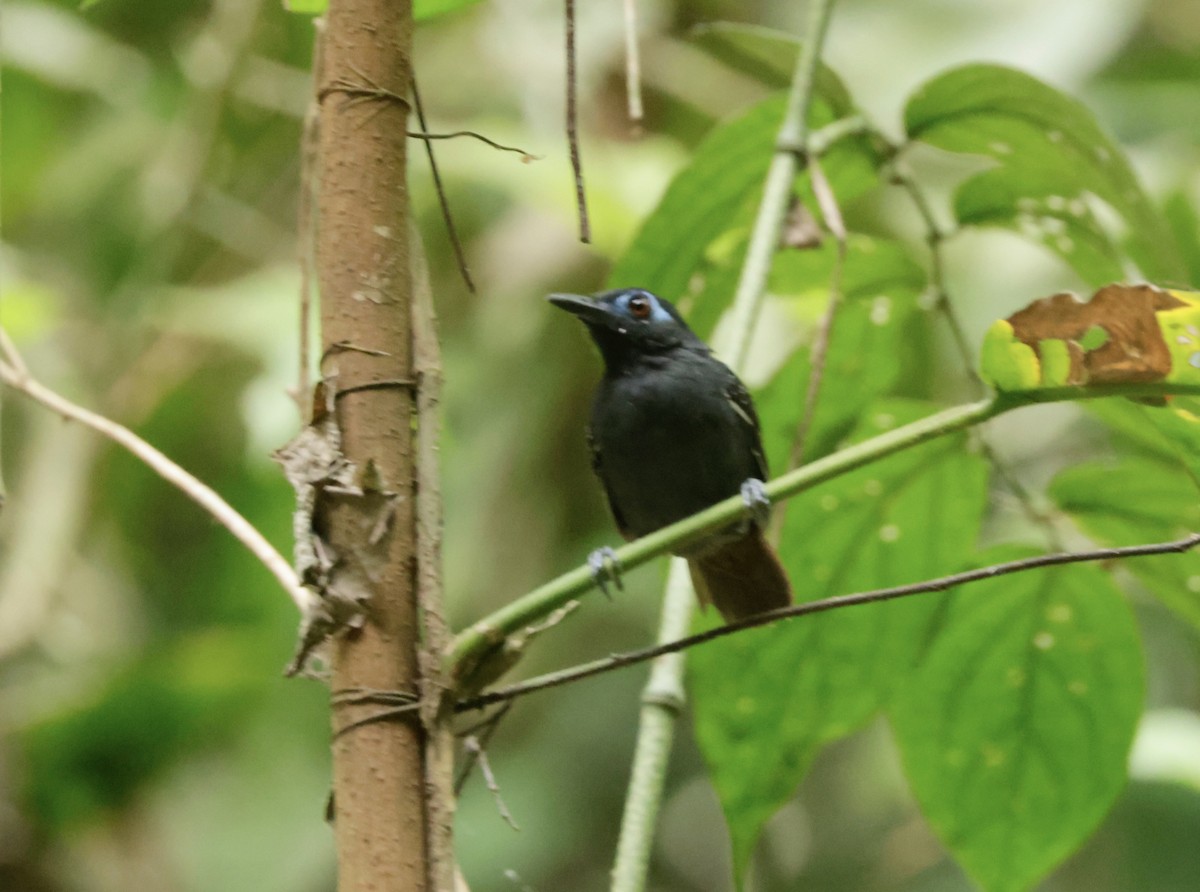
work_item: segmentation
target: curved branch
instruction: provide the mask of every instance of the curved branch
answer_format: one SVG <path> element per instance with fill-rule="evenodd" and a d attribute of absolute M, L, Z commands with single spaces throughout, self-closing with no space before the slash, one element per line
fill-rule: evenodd
<path fill-rule="evenodd" d="M 1055 387 L 1015 394 L 997 394 L 985 400 L 953 407 L 859 443 L 798 468 L 767 483 L 764 490 L 773 503 L 788 499 L 822 482 L 921 443 L 967 429 L 1009 411 L 1035 404 L 1115 397 L 1161 397 L 1175 394 L 1200 395 L 1200 384 L 1153 383 Z M 551 580 L 468 627 L 453 639 L 444 659 L 450 679 L 458 680 L 471 673 L 478 660 L 507 637 L 596 586 L 591 569 L 585 564 Z M 731 497 L 690 517 L 615 549 L 615 558 L 626 571 L 667 553 L 673 552 L 739 518 L 746 508 L 740 496 Z"/>
<path fill-rule="evenodd" d="M 777 609 L 673 641 L 614 655 L 494 690 L 459 702 L 455 710 L 462 712 L 508 701 L 532 692 L 564 684 L 687 649 L 725 636 L 787 619 L 858 605 L 880 602 L 921 594 L 945 591 L 958 586 L 991 578 L 1053 566 L 1186 552 L 1200 546 L 1200 533 L 1193 533 L 1183 539 L 1144 545 L 1098 549 L 1082 552 L 1048 554 L 989 566 L 916 583 L 836 596 Z"/>
<path fill-rule="evenodd" d="M 257 529 L 212 489 L 127 428 L 105 417 L 77 405 L 34 379 L 5 332 L 0 327 L 0 381 L 65 418 L 79 422 L 120 445 L 195 502 L 236 538 L 270 571 L 294 602 L 306 621 L 317 613 L 320 603 L 318 595 L 301 584 L 292 566 Z"/>

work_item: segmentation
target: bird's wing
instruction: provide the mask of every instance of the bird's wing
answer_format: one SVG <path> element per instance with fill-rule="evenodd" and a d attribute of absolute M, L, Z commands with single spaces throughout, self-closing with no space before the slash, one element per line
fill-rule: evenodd
<path fill-rule="evenodd" d="M 613 499 L 611 490 L 604 473 L 600 449 L 591 427 L 589 426 L 586 433 L 588 447 L 591 457 L 592 469 L 601 483 L 611 512 L 619 532 L 626 540 L 636 538 L 630 534 L 628 526 Z"/>
<path fill-rule="evenodd" d="M 758 478 L 765 482 L 768 478 L 768 468 L 764 450 L 761 442 L 760 423 L 751 396 L 740 380 L 731 373 L 731 380 L 725 389 L 725 394 L 739 419 L 744 423 L 756 465 L 759 471 Z"/>

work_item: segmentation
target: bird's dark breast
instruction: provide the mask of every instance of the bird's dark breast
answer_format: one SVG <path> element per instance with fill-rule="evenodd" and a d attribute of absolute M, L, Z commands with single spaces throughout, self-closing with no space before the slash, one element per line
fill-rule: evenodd
<path fill-rule="evenodd" d="M 739 492 L 743 480 L 763 476 L 755 455 L 756 435 L 726 395 L 733 376 L 724 366 L 705 356 L 645 366 L 634 374 L 606 377 L 601 386 L 592 412 L 592 439 L 598 455 L 598 473 L 625 534 L 640 536 L 667 525 Z"/>

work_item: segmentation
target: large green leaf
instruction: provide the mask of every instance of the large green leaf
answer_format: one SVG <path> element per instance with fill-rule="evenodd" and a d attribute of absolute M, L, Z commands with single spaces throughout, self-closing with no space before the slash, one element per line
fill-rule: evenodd
<path fill-rule="evenodd" d="M 861 726 L 882 704 L 919 655 L 941 597 L 928 596 L 811 616 L 732 636 L 697 649 L 688 661 L 698 740 L 729 823 L 737 875 L 743 872 L 763 823 L 791 796 L 820 746 Z M 965 437 L 951 437 L 917 448 L 849 474 L 790 501 L 780 553 L 800 601 L 923 579 L 960 567 L 972 549 L 985 503 L 987 469 L 979 457 L 965 449 Z M 911 403 L 895 401 L 874 407 L 858 430 L 859 437 L 877 434 L 928 410 Z"/>
<path fill-rule="evenodd" d="M 737 281 L 730 272 L 740 268 L 751 223 L 761 197 L 764 178 L 772 157 L 786 99 L 781 94 L 757 105 L 742 116 L 714 129 L 697 148 L 689 164 L 675 176 L 662 198 L 608 278 L 613 287 L 643 286 L 673 301 L 704 294 L 704 305 L 695 307 L 711 322 L 732 296 L 732 287 L 720 295 L 704 289 L 708 276 L 717 276 L 723 282 Z M 823 169 L 839 199 L 845 200 L 874 184 L 877 158 L 863 138 L 840 142 L 823 158 Z M 819 81 L 810 116 L 810 124 L 818 126 L 851 113 L 852 108 L 843 87 L 828 71 Z M 807 177 L 801 177 L 797 187 L 803 197 L 807 191 Z M 710 325 L 692 319 L 701 335 Z"/>
<path fill-rule="evenodd" d="M 929 339 L 924 335 L 931 316 L 920 300 L 929 280 L 904 246 L 884 240 L 851 235 L 842 277 L 843 300 L 833 327 L 815 413 L 804 453 L 811 459 L 830 452 L 851 430 L 865 407 L 909 380 L 923 376 L 915 366 L 922 365 Z M 756 398 L 763 430 L 763 439 L 771 468 L 782 471 L 790 452 L 806 397 L 811 369 L 809 350 L 795 352 Z M 790 251 L 777 255 L 769 285 L 770 293 L 784 300 L 792 314 L 811 331 L 825 311 L 836 252 L 835 246 L 826 243 L 820 250 Z"/>
<path fill-rule="evenodd" d="M 727 65 L 752 77 L 769 86 L 781 89 L 788 87 L 792 81 L 801 43 L 789 33 L 761 26 L 734 22 L 713 22 L 698 25 L 691 30 L 689 37 L 698 46 Z"/>
<path fill-rule="evenodd" d="M 907 136 L 950 151 L 991 157 L 996 166 L 963 182 L 956 195 L 955 213 L 963 224 L 1005 226 L 1041 242 L 1064 258 L 1087 281 L 1097 284 L 1125 277 L 1117 241 L 1123 236 L 1104 227 L 1090 208 L 1093 195 L 1115 212 L 1127 227 L 1127 252 L 1149 279 L 1178 280 L 1183 271 L 1171 233 L 1144 194 L 1119 146 L 1102 131 L 1092 114 L 1083 104 L 1026 74 L 996 65 L 969 65 L 942 74 L 918 89 L 904 109 Z"/>
<path fill-rule="evenodd" d="M 1089 411 L 1107 424 L 1122 446 L 1146 455 L 1174 470 L 1182 469 L 1192 476 L 1196 486 L 1200 488 L 1200 398 L 1175 396 L 1167 406 L 1149 406 L 1122 400 L 1095 401 L 1088 404 Z"/>
<path fill-rule="evenodd" d="M 1130 458 L 1115 464 L 1092 463 L 1071 468 L 1057 475 L 1049 490 L 1052 497 L 1092 539 L 1106 545 L 1135 545 L 1178 538 L 1200 528 L 1200 494 L 1194 481 L 1175 467 L 1143 458 Z M 1200 553 L 1194 552 L 1137 558 L 1122 564 L 1155 596 L 1200 630 Z"/>
<path fill-rule="evenodd" d="M 1089 565 L 1022 573 L 980 583 L 952 596 L 938 633 L 916 672 L 909 675 L 890 710 L 906 771 L 922 809 L 935 831 L 971 876 L 990 892 L 1015 892 L 1026 889 L 1078 846 L 1106 813 L 1126 781 L 1126 760 L 1142 704 L 1143 666 L 1133 615 L 1106 573 Z M 988 563 L 1015 556 L 1008 551 L 990 556 Z"/>

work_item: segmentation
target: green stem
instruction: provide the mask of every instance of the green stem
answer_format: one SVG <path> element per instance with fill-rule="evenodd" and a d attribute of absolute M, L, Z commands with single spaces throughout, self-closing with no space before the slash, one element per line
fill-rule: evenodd
<path fill-rule="evenodd" d="M 1117 396 L 1147 398 L 1180 395 L 1200 396 L 1200 385 L 1176 383 L 1119 384 L 1096 387 L 1069 386 L 1012 394 L 999 394 L 984 400 L 950 408 L 829 455 L 766 483 L 766 495 L 774 502 L 790 498 L 818 484 L 912 446 L 972 427 L 1003 413 L 1032 404 L 1083 400 Z M 446 669 L 456 678 L 462 678 L 463 670 L 504 639 L 596 586 L 590 569 L 584 565 L 550 581 L 468 627 L 453 639 L 446 655 Z M 628 571 L 666 553 L 674 551 L 740 518 L 745 509 L 740 496 L 734 496 L 690 517 L 622 546 L 614 552 L 621 566 Z"/>
<path fill-rule="evenodd" d="M 714 346 L 736 373 L 744 366 L 802 154 L 808 139 L 808 118 L 822 46 L 835 0 L 813 0 L 810 6 L 807 33 L 798 58 L 787 105 L 756 218 L 731 309 L 727 341 Z M 684 659 L 678 652 L 656 658 L 643 696 L 634 762 L 613 872 L 612 892 L 641 892 L 645 884 L 667 762 L 671 748 L 676 718 L 684 703 Z M 674 558 L 664 602 L 660 643 L 684 636 L 689 629 L 695 599 L 684 559 Z M 740 497 L 733 498 L 734 507 L 741 511 Z M 663 690 L 671 692 L 669 698 L 662 697 Z"/>
<path fill-rule="evenodd" d="M 612 875 L 612 892 L 642 889 L 645 883 L 666 772 L 667 756 L 671 749 L 676 719 L 687 701 L 683 681 L 684 653 L 678 652 L 658 656 L 652 663 L 649 678 L 642 694 L 638 735 Z M 694 598 L 686 560 L 674 559 L 668 579 L 657 643 L 666 644 L 685 638 L 689 631 Z"/>

